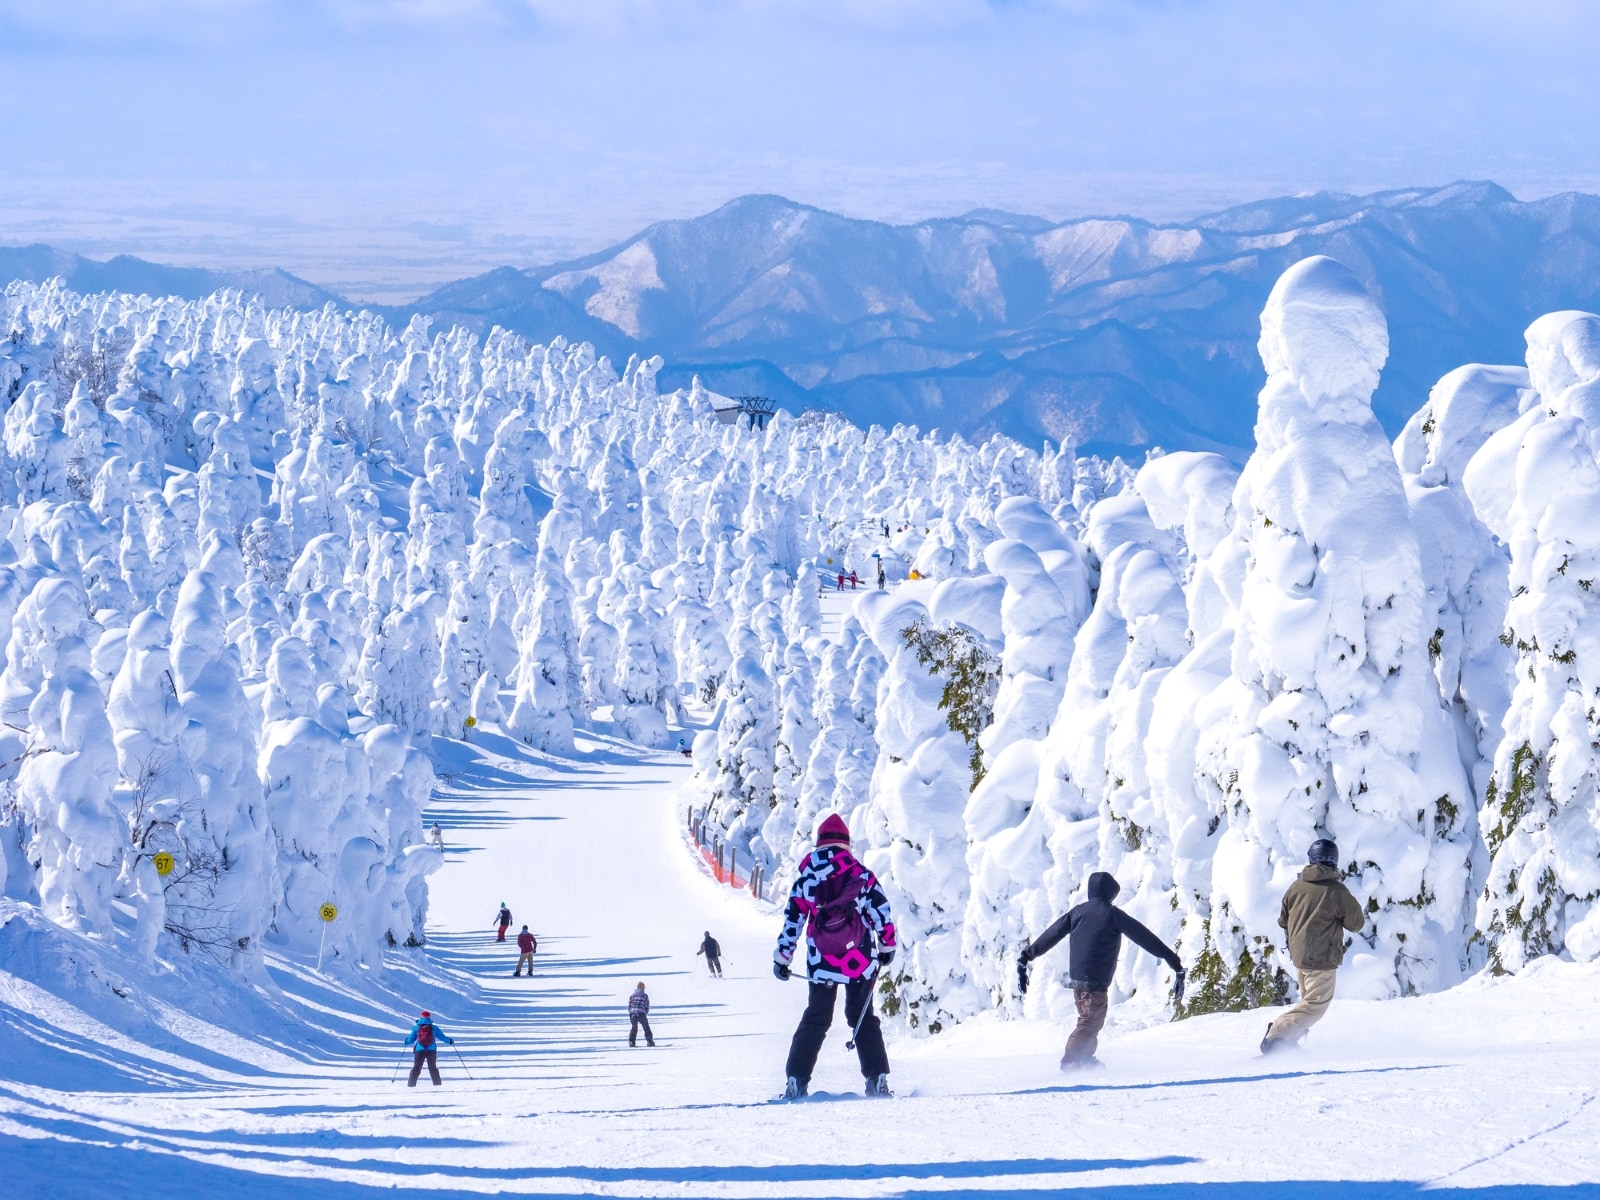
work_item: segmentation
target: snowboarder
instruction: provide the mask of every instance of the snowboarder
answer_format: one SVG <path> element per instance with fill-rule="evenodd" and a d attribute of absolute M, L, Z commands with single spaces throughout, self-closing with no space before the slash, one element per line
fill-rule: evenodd
<path fill-rule="evenodd" d="M 511 912 L 503 900 L 497 914 L 496 921 L 498 928 L 497 942 L 505 942 L 506 932 L 513 920 Z"/>
<path fill-rule="evenodd" d="M 642 1027 L 647 1047 L 655 1047 L 653 1035 L 648 1018 L 650 1002 L 644 981 L 639 981 L 629 999 L 628 1008 L 630 1023 L 629 1046 L 635 1049 L 637 1045 L 637 1036 Z"/>
<path fill-rule="evenodd" d="M 774 958 L 774 973 L 780 981 L 791 978 L 791 964 L 804 924 L 809 986 L 808 1003 L 792 1042 L 786 1066 L 785 1099 L 796 1100 L 805 1097 L 818 1054 L 834 1015 L 838 986 L 845 987 L 845 1020 L 850 1024 L 867 1095 L 889 1097 L 889 1065 L 878 1018 L 871 1005 L 875 975 L 892 962 L 897 946 L 888 900 L 875 876 L 851 855 L 849 830 L 838 814 L 830 814 L 818 828 L 815 848 L 798 864 Z"/>
<path fill-rule="evenodd" d="M 707 930 L 700 947 L 697 951 L 697 955 L 705 955 L 709 972 L 715 977 L 720 978 L 722 974 L 720 959 L 720 945 Z"/>
<path fill-rule="evenodd" d="M 519 957 L 513 977 L 519 977 L 525 964 L 530 979 L 533 973 L 533 961 L 537 945 L 536 938 L 531 933 L 528 926 L 524 924 L 517 938 L 517 944 L 519 951 Z"/>
<path fill-rule="evenodd" d="M 1063 1071 L 1099 1064 L 1095 1057 L 1098 1035 L 1106 1020 L 1109 1002 L 1108 991 L 1116 970 L 1123 936 L 1153 955 L 1166 961 L 1175 973 L 1174 999 L 1181 1004 L 1185 973 L 1179 956 L 1149 929 L 1112 903 L 1121 887 L 1108 872 L 1095 872 L 1089 877 L 1086 901 L 1069 910 L 1019 954 L 1019 990 L 1027 991 L 1028 965 L 1070 935 L 1068 986 L 1074 990 L 1078 1021 L 1066 1044 L 1060 1066 Z"/>
<path fill-rule="evenodd" d="M 1365 917 L 1361 905 L 1340 879 L 1337 844 L 1330 839 L 1318 839 L 1308 849 L 1308 865 L 1283 896 L 1279 924 L 1286 931 L 1290 955 L 1298 973 L 1301 999 L 1270 1024 L 1260 1048 L 1263 1055 L 1299 1045 L 1308 1030 L 1322 1018 L 1334 997 L 1336 973 L 1344 958 L 1344 931 L 1356 932 L 1363 928 Z"/>
<path fill-rule="evenodd" d="M 453 1046 L 453 1040 L 444 1034 L 433 1022 L 429 1011 L 423 1010 L 405 1041 L 406 1046 L 414 1047 L 414 1060 L 408 1079 L 407 1087 L 415 1087 L 425 1063 L 433 1084 L 438 1087 L 442 1082 L 436 1059 L 438 1041 Z"/>
<path fill-rule="evenodd" d="M 436 821 L 431 827 L 429 835 L 431 844 L 436 848 L 443 849 L 444 845 L 442 830 L 439 824 Z"/>

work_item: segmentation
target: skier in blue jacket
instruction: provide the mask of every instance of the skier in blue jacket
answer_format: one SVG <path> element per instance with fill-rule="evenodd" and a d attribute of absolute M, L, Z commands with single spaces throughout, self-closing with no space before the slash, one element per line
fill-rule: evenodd
<path fill-rule="evenodd" d="M 415 1087 L 425 1063 L 428 1069 L 433 1085 L 438 1086 L 442 1082 L 436 1059 L 437 1046 L 440 1041 L 453 1046 L 453 1040 L 444 1034 L 433 1022 L 430 1013 L 424 1009 L 404 1043 L 414 1048 L 414 1061 L 408 1079 L 408 1087 Z"/>

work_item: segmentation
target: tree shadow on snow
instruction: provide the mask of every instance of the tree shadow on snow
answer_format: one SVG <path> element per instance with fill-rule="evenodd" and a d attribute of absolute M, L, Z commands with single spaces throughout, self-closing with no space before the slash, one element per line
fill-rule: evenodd
<path fill-rule="evenodd" d="M 31 1197 L 70 1195 L 81 1200 L 116 1200 L 145 1191 L 172 1200 L 228 1195 L 253 1200 L 292 1194 L 310 1200 L 376 1200 L 380 1196 L 433 1200 L 461 1194 L 458 1190 L 408 1186 L 412 1178 L 438 1176 L 465 1183 L 523 1180 L 573 1180 L 575 1193 L 538 1192 L 549 1200 L 567 1200 L 578 1192 L 591 1196 L 594 1184 L 672 1184 L 676 1195 L 695 1196 L 694 1184 L 712 1185 L 705 1194 L 719 1194 L 727 1184 L 820 1184 L 809 1196 L 828 1197 L 830 1184 L 870 1181 L 1012 1179 L 1040 1176 L 1036 1185 L 950 1189 L 907 1189 L 889 1194 L 913 1200 L 995 1200 L 1061 1195 L 1059 1176 L 1088 1172 L 1184 1165 L 1194 1160 L 1179 1158 L 1132 1160 L 1052 1159 L 900 1164 L 640 1167 L 465 1167 L 451 1163 L 398 1162 L 316 1154 L 329 1143 L 290 1153 L 259 1150 L 223 1134 L 186 1138 L 207 1143 L 200 1153 L 227 1154 L 236 1167 L 186 1157 L 196 1152 L 153 1130 L 127 1142 L 91 1126 L 66 1121 L 33 1123 L 40 1138 L 0 1135 L 0 1163 L 4 1164 L 8 1196 Z M 1116 1200 L 1417 1200 L 1427 1193 L 1425 1184 L 1406 1181 L 1293 1181 L 1101 1185 L 1084 1194 Z M 1572 1200 L 1600 1195 L 1600 1184 L 1564 1186 L 1521 1185 L 1444 1190 L 1451 1200 Z M 379 1176 L 374 1184 L 340 1181 L 306 1171 L 360 1171 Z M 460 1147 L 416 1137 L 405 1144 L 419 1153 Z M 342 1143 L 355 1150 L 379 1149 L 358 1139 Z"/>

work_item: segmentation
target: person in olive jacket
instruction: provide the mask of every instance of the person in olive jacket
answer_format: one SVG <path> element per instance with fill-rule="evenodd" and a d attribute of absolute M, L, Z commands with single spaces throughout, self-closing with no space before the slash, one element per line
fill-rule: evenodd
<path fill-rule="evenodd" d="M 1260 1048 L 1264 1055 L 1300 1044 L 1307 1031 L 1323 1017 L 1334 997 L 1336 972 L 1343 960 L 1345 931 L 1356 932 L 1364 927 L 1364 913 L 1359 902 L 1340 879 L 1337 844 L 1327 839 L 1319 839 L 1308 848 L 1308 865 L 1284 894 L 1279 923 L 1286 931 L 1291 959 L 1297 967 L 1301 999 L 1270 1024 Z"/>
<path fill-rule="evenodd" d="M 1078 1022 L 1068 1040 L 1061 1063 L 1062 1070 L 1095 1065 L 1098 1034 L 1106 1021 L 1109 1001 L 1108 992 L 1117 967 L 1123 935 L 1154 956 L 1165 960 L 1175 973 L 1174 995 L 1181 1002 L 1185 972 L 1176 953 L 1149 929 L 1112 903 L 1121 887 L 1108 872 L 1095 872 L 1089 877 L 1086 901 L 1070 910 L 1021 951 L 1019 957 L 1019 988 L 1027 991 L 1027 966 L 1070 934 L 1068 986 L 1074 990 Z"/>

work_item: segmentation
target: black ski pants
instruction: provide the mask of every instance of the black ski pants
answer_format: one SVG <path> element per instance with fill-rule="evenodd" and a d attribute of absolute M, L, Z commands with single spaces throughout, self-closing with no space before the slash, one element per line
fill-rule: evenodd
<path fill-rule="evenodd" d="M 414 1061 L 408 1079 L 408 1086 L 412 1087 L 416 1085 L 425 1064 L 429 1072 L 433 1085 L 441 1085 L 441 1078 L 437 1063 L 437 1047 L 431 1047 L 426 1049 L 416 1049 L 414 1056 Z"/>
<path fill-rule="evenodd" d="M 716 956 L 711 956 L 707 958 L 708 969 L 711 975 L 720 977 L 722 973 L 720 958 Z"/>
<path fill-rule="evenodd" d="M 817 1058 L 833 1019 L 838 984 L 810 982 L 808 1003 L 792 1041 L 786 1068 L 786 1076 L 794 1077 L 804 1084 L 809 1084 Z M 845 985 L 845 1020 L 853 1030 L 860 1021 L 855 1041 L 862 1076 L 870 1078 L 889 1072 L 889 1066 L 879 1020 L 872 1008 L 873 979 L 860 979 Z"/>

